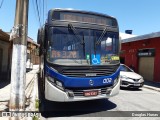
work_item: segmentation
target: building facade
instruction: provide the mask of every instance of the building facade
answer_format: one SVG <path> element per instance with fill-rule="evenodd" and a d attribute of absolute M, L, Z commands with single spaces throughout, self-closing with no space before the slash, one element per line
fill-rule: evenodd
<path fill-rule="evenodd" d="M 10 35 L 7 33 L 1 30 L 0 31 L 0 82 L 3 81 L 10 80 L 11 69 L 12 59 L 12 50 L 13 42 L 9 40 Z M 39 45 L 35 42 L 29 37 L 28 36 L 27 43 L 27 54 L 26 65 L 29 65 L 25 67 L 33 68 L 31 67 L 35 64 L 39 64 L 39 58 L 38 53 Z M 28 62 L 29 60 L 29 64 Z"/>
<path fill-rule="evenodd" d="M 10 71 L 11 61 L 12 45 L 12 44 L 9 40 L 9 35 L 1 30 L 0 31 L 0 81 L 3 80 L 8 80 L 9 78 Z"/>
<path fill-rule="evenodd" d="M 138 36 L 122 40 L 122 45 L 120 59 L 121 57 L 121 63 L 123 63 L 133 68 L 135 71 L 136 72 L 140 74 L 144 77 L 144 79 L 149 81 L 160 82 L 160 73 L 159 75 L 160 67 L 160 32 L 155 32 L 157 33 L 145 34 L 147 35 Z"/>
<path fill-rule="evenodd" d="M 34 66 L 32 65 L 39 64 L 39 54 L 38 56 L 39 52 L 39 46 L 36 42 L 32 41 L 34 40 L 32 39 L 29 37 L 28 36 L 27 45 L 27 62 L 26 66 L 27 68 L 31 68 Z"/>

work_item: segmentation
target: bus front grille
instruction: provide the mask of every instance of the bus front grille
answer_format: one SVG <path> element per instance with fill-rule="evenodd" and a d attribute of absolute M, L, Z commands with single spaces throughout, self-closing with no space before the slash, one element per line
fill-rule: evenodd
<path fill-rule="evenodd" d="M 98 66 L 88 67 L 84 67 L 82 66 L 78 67 L 64 68 L 61 72 L 61 74 L 65 75 L 69 77 L 95 77 L 108 76 L 113 74 L 118 69 L 119 65 L 116 65 L 112 66 Z"/>

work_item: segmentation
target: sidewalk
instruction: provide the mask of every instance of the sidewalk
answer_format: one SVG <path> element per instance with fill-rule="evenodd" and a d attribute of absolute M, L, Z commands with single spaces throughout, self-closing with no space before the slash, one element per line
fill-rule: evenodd
<path fill-rule="evenodd" d="M 0 111 L 8 111 L 8 104 L 10 97 L 10 84 L 7 80 L 7 82 L 1 82 L 0 85 L 1 83 L 0 88 Z"/>
<path fill-rule="evenodd" d="M 145 80 L 144 85 L 143 87 L 153 90 L 160 92 L 160 83 L 156 82 L 148 81 Z"/>
<path fill-rule="evenodd" d="M 37 86 L 38 88 L 37 82 L 38 78 L 37 80 L 37 74 L 39 71 L 39 66 L 37 65 L 33 65 L 33 69 L 27 72 L 26 75 L 26 84 L 25 93 L 27 104 L 28 105 L 26 109 L 28 110 L 32 110 L 33 108 L 33 103 L 34 105 L 33 97 L 34 99 L 38 98 L 37 93 L 38 91 Z M 0 84 L 0 111 L 9 111 L 8 104 L 9 104 L 10 96 L 10 89 L 11 85 L 12 84 L 3 82 L 1 83 Z M 33 91 L 34 89 L 34 93 Z"/>

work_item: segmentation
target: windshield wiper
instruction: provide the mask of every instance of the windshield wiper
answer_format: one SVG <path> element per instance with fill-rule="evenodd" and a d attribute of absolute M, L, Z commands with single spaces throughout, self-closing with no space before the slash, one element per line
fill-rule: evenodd
<path fill-rule="evenodd" d="M 85 48 L 84 35 L 82 35 L 82 41 L 81 39 L 78 35 L 77 31 L 74 26 L 70 23 L 69 25 L 68 23 L 68 28 L 70 28 L 75 36 L 80 42 L 81 45 L 83 45 L 83 49 L 84 59 L 85 57 Z"/>
<path fill-rule="evenodd" d="M 107 26 L 103 31 L 96 43 L 96 45 L 100 44 L 100 43 L 102 40 L 107 31 Z"/>
<path fill-rule="evenodd" d="M 79 41 L 81 41 L 80 37 L 79 37 L 77 32 L 75 28 L 76 27 L 72 27 L 74 26 L 70 23 L 69 25 L 68 23 L 68 28 L 70 28 L 75 36 Z"/>

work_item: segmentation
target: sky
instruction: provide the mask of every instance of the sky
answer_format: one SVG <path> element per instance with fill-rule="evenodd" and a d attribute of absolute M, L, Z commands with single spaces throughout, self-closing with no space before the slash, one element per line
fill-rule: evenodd
<path fill-rule="evenodd" d="M 43 9 L 42 11 L 43 5 L 42 7 L 43 0 L 38 0 L 37 0 L 41 10 L 41 11 L 38 12 L 40 13 L 41 25 L 43 25 L 43 18 L 46 19 L 48 10 L 55 8 L 69 8 L 81 10 L 91 11 L 106 14 L 114 17 L 117 18 L 119 26 L 119 30 L 124 33 L 126 29 L 133 30 L 133 35 L 142 35 L 160 31 L 160 0 L 44 0 L 45 1 L 44 10 L 44 18 L 43 15 Z M 0 4 L 1 5 L 1 1 L 3 1 L 3 3 L 1 7 L 0 5 L 0 30 L 1 29 L 6 32 L 10 31 L 14 25 L 15 14 L 16 0 L 4 0 L 0 0 Z M 38 29 L 40 26 L 36 9 L 36 0 L 29 0 L 29 6 L 28 27 L 28 36 L 34 39 L 34 41 L 37 41 L 37 33 Z"/>

